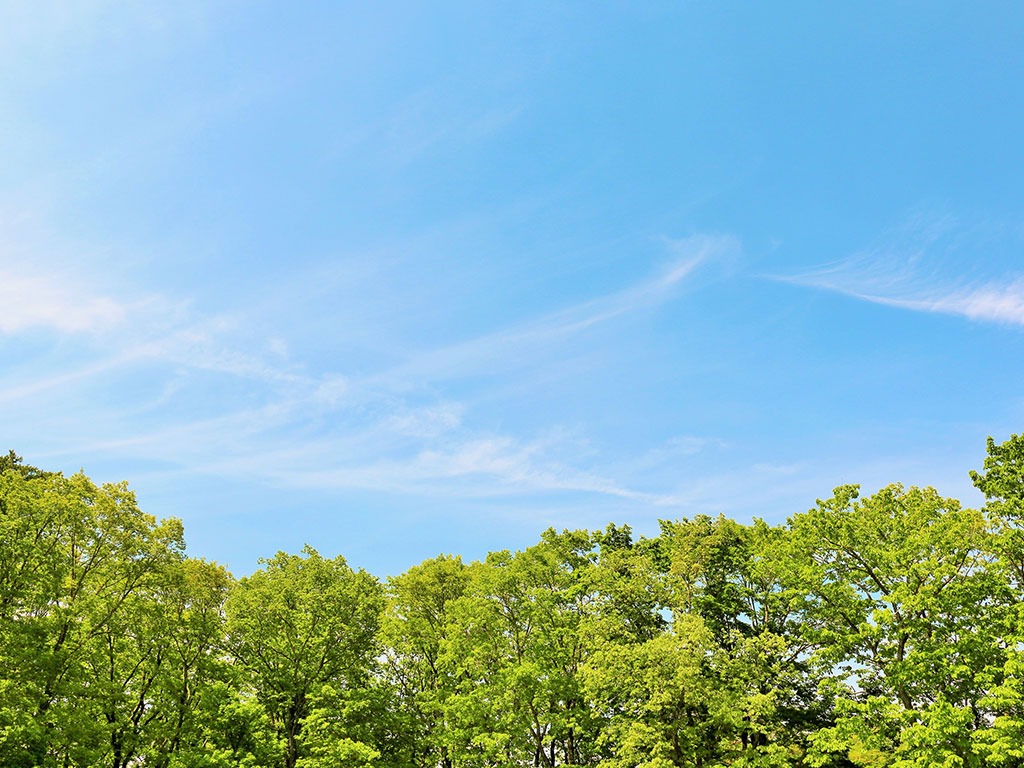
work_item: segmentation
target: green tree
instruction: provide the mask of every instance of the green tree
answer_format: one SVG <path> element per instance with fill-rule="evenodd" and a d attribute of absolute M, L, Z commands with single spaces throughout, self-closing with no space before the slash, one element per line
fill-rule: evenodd
<path fill-rule="evenodd" d="M 45 472 L 34 466 L 24 464 L 23 458 L 10 449 L 7 455 L 0 455 L 0 474 L 7 472 L 13 472 L 18 474 L 27 479 L 34 479 L 51 473 Z"/>
<path fill-rule="evenodd" d="M 229 675 L 222 657 L 225 640 L 223 607 L 232 579 L 224 568 L 214 563 L 190 558 L 169 570 L 158 597 L 159 624 L 162 634 L 156 652 L 162 660 L 162 671 L 152 692 L 151 719 L 152 736 L 147 747 L 146 763 L 165 768 L 184 755 L 195 761 L 205 748 L 202 714 L 207 708 L 207 700 L 216 698 L 216 686 Z"/>
<path fill-rule="evenodd" d="M 417 766 L 451 768 L 452 758 L 448 746 L 445 713 L 448 700 L 455 691 L 456 680 L 442 660 L 452 629 L 451 609 L 455 601 L 462 597 L 469 582 L 469 571 L 460 558 L 440 556 L 413 567 L 400 576 L 389 579 L 387 588 L 388 600 L 381 633 L 386 655 L 385 671 L 400 704 L 410 763 Z"/>
<path fill-rule="evenodd" d="M 148 708 L 145 691 L 153 683 L 153 659 L 138 657 L 130 681 L 117 679 L 126 668 L 129 644 L 157 642 L 160 634 L 144 617 L 167 571 L 182 560 L 183 546 L 181 522 L 172 519 L 160 522 L 140 511 L 127 484 L 94 485 L 83 473 L 68 477 L 55 473 L 27 472 L 8 469 L 0 473 L 0 712 L 5 727 L 0 732 L 0 760 L 6 765 L 40 766 L 58 764 L 121 766 L 127 762 L 122 717 L 111 708 L 139 694 Z M 136 755 L 142 743 L 133 741 L 126 751 Z M 131 640 L 111 642 L 130 629 Z"/>
<path fill-rule="evenodd" d="M 733 702 L 719 693 L 707 667 L 708 659 L 717 651 L 714 635 L 699 616 L 682 613 L 674 622 L 670 631 L 637 643 L 604 642 L 588 660 L 585 669 L 586 691 L 593 706 L 603 713 L 607 722 L 598 741 L 608 754 L 601 764 L 613 768 L 672 768 L 676 766 L 709 766 L 718 755 L 721 727 L 731 716 Z"/>
<path fill-rule="evenodd" d="M 972 745 L 972 733 L 987 728 L 990 715 L 979 706 L 1004 662 L 999 626 L 1005 605 L 1001 579 L 990 558 L 992 542 L 985 516 L 933 491 L 892 485 L 861 501 L 856 486 L 837 487 L 834 496 L 790 520 L 802 560 L 804 582 L 811 599 L 806 630 L 818 645 L 818 657 L 834 669 L 833 685 L 839 696 L 836 725 L 815 735 L 817 761 L 867 748 L 871 754 L 891 755 L 893 766 L 919 766 L 939 764 L 980 765 L 980 754 Z"/>
<path fill-rule="evenodd" d="M 1012 607 L 1002 614 L 1001 644 L 1005 651 L 1005 661 L 999 674 L 993 675 L 993 687 L 979 704 L 991 713 L 991 728 L 978 733 L 976 740 L 988 763 L 999 766 L 1017 766 L 1024 763 L 1024 638 L 1024 434 L 1014 435 L 999 445 L 989 436 L 987 443 L 987 453 L 982 472 L 970 472 L 974 484 L 986 497 L 985 509 L 993 525 L 997 564 L 1005 578 L 1007 594 L 1005 600 Z"/>
<path fill-rule="evenodd" d="M 589 573 L 588 633 L 595 637 L 614 638 L 621 642 L 640 642 L 657 636 L 667 628 L 666 611 L 669 600 L 669 593 L 664 576 L 668 563 L 661 539 L 642 539 L 634 543 L 630 527 L 609 524 L 605 531 L 593 534 L 598 547 L 596 566 Z"/>
<path fill-rule="evenodd" d="M 986 510 L 1001 519 L 1019 522 L 1024 521 L 1024 432 L 1020 435 L 1013 435 L 1003 443 L 997 445 L 992 437 L 987 438 L 987 453 L 982 472 L 971 471 L 970 475 L 976 487 L 983 492 L 987 500 Z"/>
<path fill-rule="evenodd" d="M 695 633 L 695 617 L 711 639 L 698 673 L 708 697 L 688 697 L 686 713 L 690 736 L 677 742 L 688 745 L 684 751 L 672 750 L 674 760 L 726 761 L 754 765 L 774 765 L 800 753 L 807 733 L 821 726 L 828 716 L 817 697 L 815 671 L 808 659 L 808 645 L 800 633 L 805 595 L 793 582 L 788 530 L 758 521 L 746 526 L 723 517 L 698 516 L 691 520 L 663 521 L 657 547 L 666 585 L 666 605 L 671 609 L 673 629 L 679 643 L 679 627 L 685 627 L 687 636 Z M 694 734 L 699 727 L 704 735 L 699 740 Z M 724 710 L 718 703 L 730 702 Z"/>
<path fill-rule="evenodd" d="M 383 602 L 381 585 L 365 571 L 353 571 L 340 556 L 330 560 L 321 557 L 313 548 L 306 547 L 301 556 L 282 553 L 262 561 L 263 568 L 236 583 L 229 595 L 226 606 L 229 647 L 255 697 L 261 703 L 283 744 L 284 768 L 294 768 L 301 756 L 303 726 L 313 710 L 313 697 L 327 684 L 351 696 L 367 687 L 378 650 L 376 635 Z"/>
<path fill-rule="evenodd" d="M 589 645 L 586 629 L 592 598 L 590 579 L 594 556 L 592 536 L 585 532 L 544 532 L 541 543 L 518 553 L 498 552 L 471 568 L 471 579 L 464 596 L 453 605 L 454 625 L 443 657 L 459 687 L 446 706 L 451 755 L 459 755 L 458 765 L 489 765 L 521 762 L 547 766 L 584 764 L 594 749 L 594 718 L 585 704 L 580 673 Z"/>
<path fill-rule="evenodd" d="M 194 716 L 195 725 L 191 739 L 169 757 L 169 768 L 265 768 L 282 764 L 284 760 L 284 746 L 266 710 L 249 690 L 244 690 L 238 670 L 229 665 L 204 682 L 204 693 L 195 701 Z"/>

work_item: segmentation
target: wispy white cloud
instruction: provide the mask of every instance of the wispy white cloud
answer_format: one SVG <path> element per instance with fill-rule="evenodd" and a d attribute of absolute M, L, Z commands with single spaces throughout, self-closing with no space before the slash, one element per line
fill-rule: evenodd
<path fill-rule="evenodd" d="M 577 466 L 546 438 L 525 441 L 510 435 L 484 435 L 463 432 L 437 440 L 438 447 L 422 447 L 407 455 L 384 453 L 360 455 L 358 441 L 340 436 L 301 447 L 233 455 L 207 465 L 205 470 L 243 478 L 261 477 L 280 487 L 334 491 L 366 490 L 397 495 L 417 495 L 457 499 L 489 499 L 544 496 L 554 494 L 586 494 L 657 506 L 676 506 L 680 500 L 676 496 L 632 488 L 626 483 Z"/>
<path fill-rule="evenodd" d="M 663 495 L 636 489 L 610 477 L 577 466 L 575 447 L 556 435 L 524 438 L 508 434 L 483 433 L 460 423 L 460 405 L 453 403 L 416 408 L 406 405 L 399 416 L 385 412 L 364 423 L 301 437 L 298 433 L 310 427 L 309 400 L 298 396 L 252 409 L 243 409 L 206 419 L 161 427 L 147 433 L 132 432 L 113 439 L 95 440 L 86 439 L 55 454 L 116 456 L 129 454 L 135 459 L 148 459 L 171 467 L 170 471 L 209 474 L 286 488 L 326 491 L 370 491 L 401 495 L 481 499 L 569 492 L 597 495 L 653 504 L 669 504 L 672 500 Z"/>
<path fill-rule="evenodd" d="M 360 375 L 346 371 L 310 370 L 279 332 L 259 337 L 243 316 L 204 316 L 189 304 L 156 297 L 137 304 L 108 300 L 119 312 L 111 316 L 102 358 L 29 382 L 0 382 L 0 400 L 36 400 L 96 381 L 105 389 L 126 385 L 139 395 L 130 402 L 111 405 L 90 422 L 104 424 L 103 434 L 95 434 L 91 424 L 51 445 L 49 455 L 127 457 L 179 472 L 209 474 L 282 487 L 339 492 L 354 490 L 470 499 L 527 498 L 555 495 L 582 494 L 630 504 L 676 507 L 683 497 L 662 490 L 654 463 L 675 464 L 704 445 L 698 438 L 682 438 L 666 445 L 664 455 L 651 454 L 642 472 L 606 462 L 579 436 L 561 432 L 555 424 L 542 435 L 482 426 L 471 405 L 451 395 L 444 382 L 473 377 L 516 359 L 533 360 L 542 352 L 557 353 L 599 325 L 670 302 L 698 269 L 739 249 L 730 237 L 699 236 L 666 243 L 672 258 L 651 277 L 616 291 L 460 343 L 412 353 L 403 363 Z M 89 313 L 74 325 L 63 319 L 74 307 L 90 305 L 69 289 L 50 288 L 51 308 L 41 319 L 60 332 L 107 327 Z"/>
<path fill-rule="evenodd" d="M 973 320 L 1024 326 L 1024 278 L 1016 278 L 1005 284 L 994 283 L 945 293 L 931 293 L 917 298 L 881 296 L 851 293 L 850 295 L 869 301 L 911 310 L 957 315 Z"/>
<path fill-rule="evenodd" d="M 140 331 L 151 332 L 157 328 L 179 324 L 185 315 L 183 303 L 172 304 L 158 296 L 118 285 L 123 263 L 111 254 L 112 246 L 101 247 L 56 236 L 51 232 L 55 227 L 48 219 L 49 202 L 46 194 L 27 194 L 14 205 L 0 199 L 0 336 L 11 336 L 38 330 L 79 337 L 118 334 L 127 339 Z M 110 347 L 105 347 L 104 357 L 112 358 Z"/>
<path fill-rule="evenodd" d="M 495 371 L 495 365 L 506 367 L 520 365 L 522 361 L 534 359 L 537 350 L 556 344 L 621 316 L 657 306 L 673 298 L 680 285 L 700 267 L 713 261 L 731 256 L 739 251 L 739 243 L 734 237 L 722 235 L 698 235 L 665 242 L 673 257 L 666 267 L 653 276 L 614 293 L 578 303 L 560 310 L 467 340 L 414 355 L 379 378 L 397 379 L 452 378 L 464 375 L 469 370 Z"/>
<path fill-rule="evenodd" d="M 219 373 L 242 379 L 250 379 L 279 384 L 293 384 L 305 381 L 306 377 L 294 373 L 278 360 L 273 360 L 259 350 L 247 351 L 232 344 L 232 323 L 223 317 L 194 321 L 184 326 L 160 332 L 150 328 L 151 336 L 128 348 L 126 358 L 135 361 L 149 360 L 159 363 L 181 365 L 191 369 Z M 331 392 L 337 392 L 337 382 L 330 382 Z"/>
<path fill-rule="evenodd" d="M 630 474 L 642 473 L 649 470 L 658 470 L 665 467 L 680 466 L 688 462 L 695 456 L 711 449 L 721 450 L 727 447 L 724 441 L 718 438 L 692 435 L 677 435 L 649 449 L 635 458 L 630 460 L 627 467 Z"/>
<path fill-rule="evenodd" d="M 0 267 L 0 306 L 4 307 L 0 315 L 0 334 L 13 334 L 36 328 L 43 328 L 65 333 L 94 333 L 107 330 L 125 321 L 129 307 L 107 296 L 91 295 L 75 286 L 72 280 L 45 274 L 34 275 L 18 274 L 11 270 Z"/>
<path fill-rule="evenodd" d="M 98 440 L 87 434 L 68 442 L 50 455 L 128 457 L 134 460 L 149 460 L 168 467 L 168 471 L 216 475 L 278 487 L 324 491 L 371 491 L 392 494 L 471 499 L 525 497 L 556 493 L 581 493 L 661 506 L 677 505 L 677 497 L 632 484 L 630 477 L 617 478 L 589 466 L 592 452 L 573 436 L 554 431 L 534 437 L 482 430 L 464 421 L 464 405 L 453 401 L 415 405 L 384 396 L 377 403 L 344 399 L 330 404 L 329 420 L 320 419 L 321 390 L 334 384 L 329 378 L 318 385 L 311 379 L 255 408 L 243 408 L 192 421 L 166 424 L 142 432 L 131 419 L 118 422 L 118 414 L 109 414 L 100 421 L 117 423 L 116 435 Z"/>
<path fill-rule="evenodd" d="M 0 387 L 0 403 L 9 403 L 41 396 L 49 391 L 58 390 L 121 368 L 127 359 L 119 354 L 109 357 L 100 359 L 70 370 L 62 370 L 58 372 L 34 376 L 30 380 L 12 382 Z"/>
<path fill-rule="evenodd" d="M 964 248 L 984 248 L 990 245 L 983 236 L 973 241 L 968 232 L 949 216 L 930 217 L 920 215 L 911 217 L 905 225 L 888 234 L 877 244 L 838 262 L 804 273 L 774 277 L 789 283 L 836 292 L 860 300 L 915 311 L 960 316 L 971 320 L 1024 327 L 1024 272 L 1001 269 L 996 258 L 987 273 L 979 274 L 976 268 L 977 260 L 963 258 Z M 966 264 L 972 265 L 970 274 L 963 270 Z M 1024 244 L 1013 243 L 1018 250 Z"/>

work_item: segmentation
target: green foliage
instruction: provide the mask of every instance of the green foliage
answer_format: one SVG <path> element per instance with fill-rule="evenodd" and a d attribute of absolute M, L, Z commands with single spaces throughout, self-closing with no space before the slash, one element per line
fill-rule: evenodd
<path fill-rule="evenodd" d="M 176 519 L 159 522 L 138 510 L 134 497 L 125 484 L 96 486 L 81 473 L 68 478 L 51 473 L 0 471 L 0 657 L 0 710 L 3 714 L 0 736 L 0 761 L 7 765 L 105 764 L 120 768 L 140 757 L 156 737 L 160 718 L 167 716 L 156 693 L 172 665 L 164 652 L 169 630 L 163 614 L 167 575 L 182 564 L 184 547 L 181 524 Z"/>
<path fill-rule="evenodd" d="M 301 739 L 303 756 L 298 759 L 296 768 L 365 768 L 380 765 L 381 753 L 366 742 L 372 740 L 373 729 L 369 727 L 379 713 L 374 706 L 374 698 L 362 692 L 345 691 L 326 683 L 310 696 L 310 712 L 304 721 Z M 352 739 L 352 735 L 361 736 L 364 740 Z"/>
<path fill-rule="evenodd" d="M 389 579 L 387 609 L 382 624 L 381 633 L 386 655 L 385 674 L 396 696 L 394 712 L 401 725 L 402 741 L 401 749 L 407 756 L 407 764 L 421 766 L 450 765 L 449 744 L 450 725 L 446 716 L 450 700 L 457 688 L 457 681 L 450 666 L 444 663 L 443 655 L 447 652 L 453 625 L 452 607 L 464 595 L 470 579 L 469 570 L 459 558 L 442 556 L 412 567 L 403 575 Z"/>
<path fill-rule="evenodd" d="M 377 625 L 384 601 L 379 582 L 364 571 L 352 571 L 341 556 L 327 561 L 308 546 L 300 557 L 283 553 L 262 561 L 264 568 L 236 583 L 226 603 L 228 646 L 241 672 L 241 679 L 264 708 L 285 747 L 283 766 L 294 768 L 300 756 L 303 726 L 313 710 L 314 696 L 325 684 L 338 686 L 338 690 L 355 693 L 369 684 L 369 673 L 377 653 Z"/>
<path fill-rule="evenodd" d="M 854 486 L 838 488 L 833 498 L 791 521 L 793 535 L 801 547 L 804 584 L 811 598 L 806 634 L 816 643 L 818 657 L 833 665 L 835 678 L 846 683 L 838 723 L 830 739 L 844 735 L 851 750 L 854 738 L 896 756 L 895 765 L 908 766 L 925 754 L 923 743 L 931 743 L 924 762 L 972 765 L 979 759 L 970 733 L 988 728 L 988 716 L 979 707 L 1006 660 L 1005 643 L 1000 634 L 1013 599 L 993 558 L 994 541 L 983 513 L 962 508 L 955 500 L 941 498 L 934 490 L 891 486 L 861 501 Z"/>
<path fill-rule="evenodd" d="M 1005 660 L 1001 668 L 993 672 L 987 694 L 978 704 L 991 716 L 991 726 L 974 734 L 976 747 L 990 766 L 1015 766 L 1024 764 L 1024 690 L 1024 567 L 1024 434 L 1011 436 L 1005 443 L 997 445 L 992 438 L 988 439 L 988 455 L 984 462 L 984 473 L 971 472 L 973 482 L 987 497 L 985 508 L 994 524 L 995 566 L 1001 569 L 1008 587 L 1005 601 L 1012 606 L 1002 614 L 996 632 Z"/>
<path fill-rule="evenodd" d="M 976 487 L 984 493 L 989 502 L 988 509 L 993 513 L 1001 517 L 1019 522 L 1024 520 L 1024 432 L 1020 435 L 1013 435 L 1004 443 L 997 445 L 991 436 L 987 440 L 987 456 L 984 461 L 984 472 L 971 471 L 970 476 Z"/>
<path fill-rule="evenodd" d="M 496 552 L 470 570 L 471 579 L 464 595 L 453 604 L 451 625 L 442 662 L 458 683 L 445 708 L 449 722 L 447 755 L 461 757 L 456 764 L 489 765 L 500 751 L 506 761 L 528 761 L 538 765 L 581 764 L 593 746 L 592 713 L 584 706 L 580 670 L 589 643 L 586 630 L 592 599 L 589 580 L 595 556 L 592 537 L 584 532 L 556 532 L 546 531 L 540 544 L 519 553 Z"/>
<path fill-rule="evenodd" d="M 639 643 L 625 645 L 612 642 L 599 649 L 588 662 L 585 674 L 589 699 L 608 713 L 608 722 L 599 740 L 611 755 L 604 763 L 611 768 L 631 766 L 672 766 L 704 761 L 717 755 L 720 729 L 732 716 L 732 701 L 722 695 L 713 676 L 708 673 L 708 661 L 715 651 L 715 635 L 699 616 L 683 615 L 675 623 L 672 631 Z"/>
<path fill-rule="evenodd" d="M 17 454 L 13 450 L 9 450 L 8 454 L 4 455 L 0 455 L 0 474 L 11 472 L 19 474 L 26 479 L 35 479 L 50 474 L 45 472 L 34 466 L 24 464 L 23 458 Z"/>
<path fill-rule="evenodd" d="M 628 526 L 609 525 L 604 531 L 545 531 L 536 545 L 469 564 L 449 555 L 428 560 L 381 585 L 374 577 L 306 547 L 300 555 L 279 553 L 239 582 L 216 564 L 185 557 L 181 522 L 146 516 L 125 484 L 97 485 L 81 474 L 68 477 L 31 467 L 13 452 L 0 457 L 0 765 L 20 768 L 155 766 L 159 768 L 493 768 L 511 766 L 846 768 L 850 766 L 1010 768 L 1024 762 L 1024 438 L 1016 435 L 1001 445 L 990 439 L 983 470 L 970 475 L 987 498 L 983 510 L 968 509 L 932 490 L 891 485 L 866 498 L 850 485 L 779 526 L 704 516 L 662 522 L 658 537 L 635 539 Z"/>

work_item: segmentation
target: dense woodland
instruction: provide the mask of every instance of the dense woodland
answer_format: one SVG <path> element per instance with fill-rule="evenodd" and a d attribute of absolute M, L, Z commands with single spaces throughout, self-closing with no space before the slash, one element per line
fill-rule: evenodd
<path fill-rule="evenodd" d="M 12 453 L 0 459 L 0 766 L 200 768 L 258 766 L 293 768 L 547 766 L 901 766 L 1024 766 L 1024 443 L 1023 435 L 989 446 L 983 469 L 970 475 L 987 500 L 982 509 L 967 509 L 933 490 L 892 485 L 865 499 L 849 485 L 778 526 L 705 516 L 664 522 L 656 538 L 634 538 L 627 526 L 609 525 L 604 531 L 546 531 L 530 549 L 492 553 L 481 563 L 440 555 L 385 581 L 312 550 L 274 555 L 250 576 L 236 580 L 220 565 L 187 556 L 179 520 L 157 520 L 141 511 L 126 484 L 96 486 L 87 476 L 41 472 Z"/>

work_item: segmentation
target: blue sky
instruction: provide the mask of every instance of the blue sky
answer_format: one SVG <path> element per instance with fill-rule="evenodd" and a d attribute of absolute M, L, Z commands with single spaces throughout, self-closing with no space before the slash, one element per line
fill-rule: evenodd
<path fill-rule="evenodd" d="M 976 505 L 966 472 L 983 460 L 985 438 L 1024 431 L 1024 12 L 1017 3 L 896 2 L 851 4 L 691 2 L 133 3 L 105 2 L 0 3 L 0 435 L 31 463 L 108 481 L 129 480 L 145 510 L 183 518 L 191 552 L 247 573 L 261 557 L 309 544 L 385 576 L 443 551 L 472 556 L 533 543 L 545 527 L 600 527 L 613 520 L 653 534 L 658 520 L 707 513 L 780 522 L 841 483 L 929 485 Z"/>

